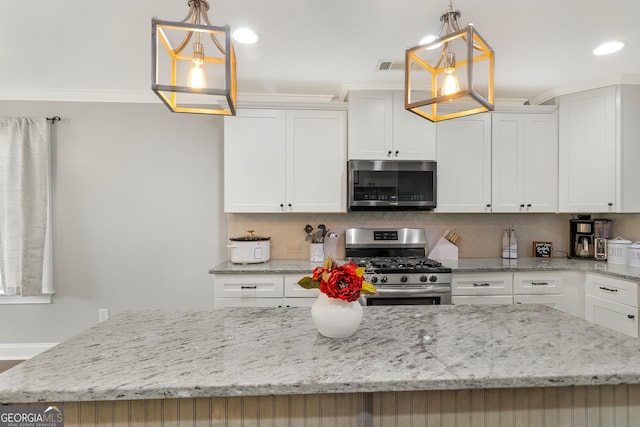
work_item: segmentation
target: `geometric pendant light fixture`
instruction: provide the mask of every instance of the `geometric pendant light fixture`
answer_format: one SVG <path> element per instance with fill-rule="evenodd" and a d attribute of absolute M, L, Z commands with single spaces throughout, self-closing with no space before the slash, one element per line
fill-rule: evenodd
<path fill-rule="evenodd" d="M 494 110 L 494 51 L 471 24 L 462 29 L 459 24 L 460 11 L 453 8 L 450 0 L 449 7 L 440 17 L 441 25 L 437 38 L 431 42 L 410 48 L 405 51 L 405 108 L 431 121 L 440 121 Z"/>
<path fill-rule="evenodd" d="M 172 22 L 152 19 L 152 89 L 170 110 L 177 112 L 228 115 L 236 115 L 236 59 L 229 26 L 211 26 L 207 13 L 209 6 L 207 0 L 188 0 L 189 12 L 181 22 Z"/>

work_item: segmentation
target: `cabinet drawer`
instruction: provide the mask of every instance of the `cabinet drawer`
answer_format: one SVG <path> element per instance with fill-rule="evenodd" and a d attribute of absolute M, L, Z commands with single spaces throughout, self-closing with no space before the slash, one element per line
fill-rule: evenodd
<path fill-rule="evenodd" d="M 456 274 L 452 276 L 452 295 L 511 295 L 513 292 L 513 277 L 509 272 L 504 274 Z"/>
<path fill-rule="evenodd" d="M 319 289 L 307 289 L 303 288 L 296 283 L 304 276 L 302 274 L 298 275 L 284 275 L 284 297 L 303 298 L 312 298 L 318 296 L 320 293 Z"/>
<path fill-rule="evenodd" d="M 588 274 L 586 278 L 586 295 L 589 295 L 619 303 L 636 307 L 640 305 L 638 302 L 638 283 L 607 277 L 597 276 L 599 275 Z"/>
<path fill-rule="evenodd" d="M 563 280 L 561 276 L 556 274 L 549 274 L 532 272 L 528 273 L 514 273 L 514 294 L 523 294 L 527 295 L 538 294 L 561 294 L 563 290 Z"/>
<path fill-rule="evenodd" d="M 214 292 L 215 298 L 250 298 L 254 297 L 267 298 L 272 297 L 283 298 L 283 275 L 216 275 L 215 278 Z"/>
<path fill-rule="evenodd" d="M 502 304 L 509 305 L 513 304 L 513 296 L 509 295 L 489 295 L 485 296 L 452 296 L 452 305 L 467 305 L 476 304 L 481 305 L 498 304 Z"/>
<path fill-rule="evenodd" d="M 631 336 L 637 338 L 639 337 L 639 329 L 638 318 L 639 312 L 638 308 L 588 295 L 585 296 L 585 319 L 592 322 Z"/>

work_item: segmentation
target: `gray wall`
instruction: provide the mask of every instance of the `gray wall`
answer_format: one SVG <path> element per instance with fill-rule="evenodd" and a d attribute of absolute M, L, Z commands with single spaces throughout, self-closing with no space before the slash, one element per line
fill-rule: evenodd
<path fill-rule="evenodd" d="M 52 305 L 0 305 L 0 343 L 48 343 L 61 341 L 97 323 L 99 308 L 109 308 L 112 315 L 126 309 L 157 308 L 213 308 L 213 281 L 207 270 L 226 259 L 226 218 L 222 211 L 223 147 L 223 118 L 213 116 L 171 113 L 163 105 L 71 102 L 18 102 L 0 101 L 0 116 L 59 116 L 64 119 L 53 126 L 53 184 L 54 286 L 56 293 Z"/>

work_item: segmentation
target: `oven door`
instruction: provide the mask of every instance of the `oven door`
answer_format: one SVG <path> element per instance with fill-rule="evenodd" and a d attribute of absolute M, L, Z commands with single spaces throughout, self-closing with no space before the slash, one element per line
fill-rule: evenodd
<path fill-rule="evenodd" d="M 442 305 L 451 304 L 451 289 L 450 285 L 432 285 L 428 287 L 411 288 L 407 287 L 377 287 L 378 294 L 365 294 L 360 297 L 360 303 L 367 306 L 384 305 Z"/>

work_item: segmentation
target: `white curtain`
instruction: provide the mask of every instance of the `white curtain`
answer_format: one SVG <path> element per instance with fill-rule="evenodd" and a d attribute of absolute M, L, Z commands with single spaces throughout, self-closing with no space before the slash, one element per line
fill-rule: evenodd
<path fill-rule="evenodd" d="M 49 167 L 50 163 L 49 128 L 45 118 L 0 118 L 0 284 L 5 295 L 15 295 L 30 296 L 41 295 L 42 291 L 50 288 L 50 265 L 47 261 L 50 249 L 50 174 Z"/>

